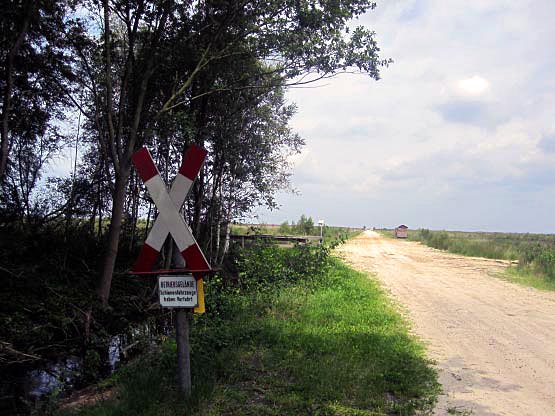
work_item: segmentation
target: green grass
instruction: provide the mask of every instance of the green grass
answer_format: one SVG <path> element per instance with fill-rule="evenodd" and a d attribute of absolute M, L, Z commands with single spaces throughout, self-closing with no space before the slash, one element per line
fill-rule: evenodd
<path fill-rule="evenodd" d="M 555 291 L 555 280 L 548 278 L 534 270 L 525 267 L 521 268 L 517 267 L 510 267 L 505 270 L 505 272 L 499 275 L 502 278 L 511 282 L 538 289 L 548 291 Z"/>
<path fill-rule="evenodd" d="M 492 233 L 445 231 L 446 230 L 436 231 L 424 229 L 417 230 L 409 230 L 408 235 L 408 240 L 421 242 L 431 247 L 467 256 L 480 257 L 495 259 L 515 260 L 519 258 L 520 249 L 528 241 L 515 240 L 514 236 L 518 234 Z M 395 238 L 392 230 L 379 230 L 378 232 L 386 237 Z"/>
<path fill-rule="evenodd" d="M 389 302 L 375 280 L 346 266 L 333 258 L 328 271 L 318 278 L 287 285 L 276 285 L 269 290 L 235 297 L 225 316 L 233 316 L 216 322 L 196 321 L 192 358 L 194 392 L 187 404 L 180 401 L 175 390 L 175 346 L 169 340 L 158 353 L 144 357 L 118 374 L 113 381 L 118 391 L 118 398 L 81 411 L 80 415 L 301 415 L 409 415 L 430 412 L 440 389 L 435 371 L 426 357 L 423 346 L 408 334 L 407 325 Z"/>

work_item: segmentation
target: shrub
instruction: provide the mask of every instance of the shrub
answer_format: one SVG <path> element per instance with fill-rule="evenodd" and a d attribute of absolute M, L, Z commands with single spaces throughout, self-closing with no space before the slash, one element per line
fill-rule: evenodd
<path fill-rule="evenodd" d="M 241 271 L 240 276 L 241 285 L 248 290 L 255 289 L 262 289 L 270 283 L 284 285 L 303 279 L 311 279 L 320 274 L 324 271 L 328 262 L 329 250 L 326 246 L 296 245 L 292 248 L 283 248 L 270 245 L 257 241 L 252 247 L 239 253 L 238 260 L 238 267 Z"/>
<path fill-rule="evenodd" d="M 536 260 L 536 265 L 547 277 L 551 279 L 555 279 L 555 252 L 546 250 L 543 250 L 538 256 Z"/>
<path fill-rule="evenodd" d="M 449 235 L 444 231 L 439 231 L 441 232 L 433 233 L 431 234 L 428 240 L 429 242 L 428 244 L 433 247 L 438 249 L 445 250 L 449 249 Z"/>

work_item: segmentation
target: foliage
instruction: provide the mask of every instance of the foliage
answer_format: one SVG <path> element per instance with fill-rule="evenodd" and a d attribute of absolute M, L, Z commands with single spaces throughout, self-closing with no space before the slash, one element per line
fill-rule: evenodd
<path fill-rule="evenodd" d="M 299 151 L 304 141 L 287 125 L 296 108 L 284 100 L 286 86 L 302 84 L 347 71 L 361 72 L 379 80 L 379 70 L 390 62 L 380 58 L 373 32 L 363 27 L 351 27 L 349 22 L 376 6 L 367 0 L 317 3 L 306 0 L 230 2 L 120 1 L 40 1 L 8 1 L 1 19 L 0 62 L 2 106 L 0 162 L 0 215 L 25 227 L 33 218 L 64 214 L 67 223 L 76 217 L 88 216 L 89 228 L 105 246 L 102 276 L 98 285 L 98 296 L 107 304 L 122 231 L 130 232 L 133 246 L 139 214 L 148 210 L 149 220 L 155 213 L 131 167 L 131 154 L 143 145 L 156 149 L 153 153 L 165 179 L 172 177 L 185 149 L 194 142 L 211 152 L 185 210 L 192 223 L 193 232 L 214 263 L 221 263 L 229 244 L 224 243 L 230 222 L 247 214 L 259 204 L 275 208 L 274 192 L 288 187 L 289 156 Z M 61 203 L 52 208 L 41 197 L 45 181 L 40 181 L 44 167 L 61 148 L 73 141 L 82 158 L 76 176 L 57 181 Z M 64 119 L 78 110 L 82 133 L 61 131 Z M 110 217 L 107 239 L 102 240 L 102 220 Z"/>
<path fill-rule="evenodd" d="M 555 241 L 552 241 L 551 244 L 539 243 L 536 242 L 521 248 L 519 255 L 519 264 L 523 267 L 530 267 L 533 269 L 541 271 L 550 280 L 555 281 Z"/>
<path fill-rule="evenodd" d="M 278 232 L 280 235 L 288 235 L 292 234 L 293 230 L 295 229 L 294 225 L 289 225 L 288 221 L 284 221 L 279 227 Z"/>
<path fill-rule="evenodd" d="M 60 127 L 67 116 L 66 111 L 71 101 L 68 94 L 72 89 L 75 76 L 72 70 L 73 60 L 69 51 L 72 43 L 80 39 L 82 26 L 79 21 L 72 18 L 73 3 L 48 0 L 28 1 L 13 0 L 4 3 L 0 21 L 0 95 L 1 99 L 0 122 L 0 214 L 15 213 L 21 222 L 29 217 L 50 212 L 34 200 L 39 196 L 35 188 L 39 186 L 43 168 L 70 136 Z"/>
<path fill-rule="evenodd" d="M 420 230 L 420 235 L 423 241 L 428 245 L 435 248 L 443 250 L 447 250 L 449 247 L 449 235 L 444 231 L 435 232 L 433 233 L 426 229 L 422 229 L 424 230 Z"/>
<path fill-rule="evenodd" d="M 349 29 L 348 22 L 375 6 L 372 2 L 361 0 L 316 5 L 309 1 L 271 1 L 190 3 L 141 1 L 105 1 L 101 5 L 85 3 L 82 11 L 93 28 L 87 32 L 87 41 L 75 46 L 85 103 L 82 107 L 90 152 L 100 155 L 100 168 L 107 172 L 105 186 L 111 190 L 112 200 L 106 254 L 98 293 L 105 304 L 108 300 L 114 264 L 124 217 L 129 211 L 134 219 L 147 202 L 138 197 L 138 188 L 131 172 L 131 154 L 143 144 L 156 149 L 155 155 L 165 178 L 172 177 L 179 159 L 189 144 L 195 143 L 209 149 L 210 156 L 185 208 L 195 234 L 211 260 L 220 264 L 229 245 L 221 242 L 232 219 L 244 216 L 258 205 L 275 208 L 274 193 L 288 186 L 288 156 L 299 151 L 304 142 L 290 130 L 288 123 L 295 109 L 284 101 L 285 87 L 351 70 L 366 73 L 375 79 L 379 79 L 379 69 L 390 62 L 379 58 L 373 32 L 361 27 Z"/>
<path fill-rule="evenodd" d="M 300 251 L 286 256 L 282 249 L 257 247 L 253 253 L 259 262 L 274 264 L 274 279 L 269 280 L 263 275 L 267 270 L 244 262 L 253 283 L 227 289 L 226 295 L 219 299 L 227 313 L 223 315 L 211 309 L 205 316 L 196 317 L 192 326 L 192 357 L 193 393 L 188 402 L 182 401 L 176 391 L 175 344 L 171 340 L 159 351 L 144 357 L 115 376 L 115 385 L 119 393 L 115 399 L 76 413 L 81 415 L 156 414 L 176 415 L 185 413 L 195 415 L 239 414 L 296 415 L 300 414 L 351 415 L 419 414 L 432 408 L 439 389 L 435 373 L 424 355 L 423 347 L 410 338 L 405 323 L 389 304 L 376 282 L 327 257 L 325 270 L 306 269 L 308 274 L 298 273 L 296 281 L 289 277 L 287 259 L 306 256 L 310 264 L 318 263 L 320 256 L 327 250 L 305 252 L 298 247 L 289 251 Z M 208 305 L 212 304 L 214 289 L 221 294 L 222 281 L 207 288 Z"/>
<path fill-rule="evenodd" d="M 343 240 L 353 236 L 361 230 L 353 228 L 324 225 L 320 231 L 320 226 L 315 226 L 312 217 L 307 217 L 303 214 L 296 223 L 293 221 L 289 222 L 285 221 L 278 226 L 263 224 L 252 225 L 242 224 L 236 224 L 232 225 L 232 233 L 236 235 L 244 235 L 261 234 L 286 236 L 290 235 L 311 236 L 319 236 L 321 231 L 325 241 Z"/>
<path fill-rule="evenodd" d="M 85 368 L 88 377 L 94 380 L 96 369 L 94 349 L 103 349 L 111 335 L 124 331 L 133 323 L 143 320 L 147 315 L 146 310 L 152 300 L 150 296 L 155 285 L 154 279 L 137 279 L 122 272 L 137 253 L 128 253 L 118 265 L 118 278 L 114 290 L 114 307 L 105 309 L 99 306 L 94 295 L 95 276 L 101 261 L 101 244 L 89 234 L 88 224 L 73 224 L 67 234 L 63 224 L 49 226 L 28 232 L 17 228 L 0 228 L 0 272 L 2 279 L 0 290 L 0 338 L 16 351 L 37 357 L 37 362 L 63 354 L 78 353 L 85 347 L 91 349 L 86 360 L 90 368 Z M 27 364 L 19 361 L 22 356 L 3 349 L 0 353 L 0 373 L 11 365 Z M 89 311 L 93 319 L 88 323 Z M 87 337 L 87 324 L 91 332 Z M 151 316 L 157 311 L 150 311 Z"/>
<path fill-rule="evenodd" d="M 326 246 L 296 245 L 292 250 L 268 245 L 263 242 L 258 242 L 246 250 L 241 251 L 239 256 L 238 267 L 241 272 L 241 282 L 250 289 L 263 289 L 271 284 L 287 285 L 296 283 L 303 279 L 308 279 L 325 271 L 327 266 L 329 250 Z"/>
<path fill-rule="evenodd" d="M 414 233 L 409 233 L 409 238 L 420 241 L 432 247 L 464 255 L 475 256 L 497 259 L 518 260 L 518 266 L 524 273 L 526 268 L 541 275 L 549 280 L 555 280 L 555 235 L 505 233 L 479 233 L 444 231 L 432 231 L 425 229 L 421 229 Z"/>
<path fill-rule="evenodd" d="M 302 214 L 296 225 L 296 229 L 300 232 L 306 235 L 311 235 L 313 231 L 314 227 L 314 223 L 312 217 L 308 217 L 308 218 L 303 214 Z"/>
<path fill-rule="evenodd" d="M 549 278 L 550 279 L 545 278 L 543 274 L 539 273 L 536 269 L 528 266 L 522 266 L 518 267 L 511 267 L 507 269 L 505 273 L 499 276 L 509 281 L 529 287 L 533 287 L 540 290 L 555 291 L 555 279 Z"/>

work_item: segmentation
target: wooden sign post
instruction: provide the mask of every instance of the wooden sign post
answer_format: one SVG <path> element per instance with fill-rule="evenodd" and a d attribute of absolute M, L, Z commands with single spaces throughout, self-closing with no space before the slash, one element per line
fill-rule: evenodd
<path fill-rule="evenodd" d="M 178 366 L 178 378 L 181 392 L 187 397 L 190 396 L 192 387 L 191 378 L 190 356 L 189 335 L 189 323 L 188 312 L 184 309 L 176 309 L 176 337 Z"/>

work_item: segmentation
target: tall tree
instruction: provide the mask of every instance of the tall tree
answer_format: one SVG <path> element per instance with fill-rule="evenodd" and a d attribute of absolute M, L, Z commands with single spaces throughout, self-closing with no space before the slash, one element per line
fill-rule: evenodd
<path fill-rule="evenodd" d="M 88 94 L 87 104 L 83 110 L 91 123 L 87 124 L 95 130 L 98 141 L 98 150 L 102 157 L 107 178 L 115 178 L 109 185 L 112 192 L 111 217 L 104 266 L 104 270 L 98 286 L 98 295 L 105 304 L 110 292 L 112 274 L 117 253 L 126 197 L 126 192 L 131 170 L 131 156 L 137 147 L 141 146 L 144 140 L 145 116 L 150 113 L 153 94 L 149 90 L 156 67 L 156 60 L 162 55 L 164 38 L 175 4 L 171 1 L 154 2 L 138 1 L 112 1 L 105 0 L 100 4 L 92 2 L 88 5 L 91 18 L 97 17 L 101 24 L 101 39 L 92 34 L 89 44 L 74 45 L 81 60 L 81 70 L 83 74 L 84 88 Z"/>
<path fill-rule="evenodd" d="M 379 59 L 372 31 L 360 28 L 349 31 L 347 22 L 375 6 L 366 0 L 336 1 L 289 0 L 285 1 L 208 1 L 194 2 L 130 0 L 103 0 L 101 4 L 89 2 L 89 10 L 101 23 L 102 38 L 96 39 L 96 49 L 81 50 L 87 90 L 90 94 L 88 116 L 94 123 L 107 172 L 113 173 L 111 220 L 104 266 L 97 293 L 104 303 L 108 302 L 113 271 L 118 248 L 125 201 L 131 166 L 130 159 L 134 150 L 161 135 L 155 131 L 164 123 L 179 122 L 186 119 L 191 127 L 185 134 L 177 134 L 185 145 L 192 142 L 210 147 L 227 149 L 213 165 L 232 171 L 230 136 L 220 136 L 218 140 L 209 140 L 220 115 L 210 111 L 226 112 L 226 108 L 215 109 L 214 100 L 229 100 L 224 94 L 248 90 L 262 90 L 270 101 L 272 88 L 281 88 L 291 83 L 302 83 L 348 70 L 358 70 L 378 79 L 380 66 L 388 62 Z M 216 169 L 210 185 L 203 178 L 195 184 L 191 214 L 195 233 L 200 235 L 202 214 L 207 190 L 218 196 L 226 180 Z M 259 140 L 256 155 L 271 155 L 267 159 L 268 167 L 281 165 L 285 160 Z M 255 195 L 268 197 L 278 182 L 251 181 Z M 250 123 L 252 130 L 234 130 L 242 137 L 261 137 L 265 129 L 259 129 L 260 135 L 249 134 L 257 128 L 255 123 Z M 252 109 L 279 108 L 277 104 L 253 105 Z M 226 178 L 234 178 L 242 178 L 238 171 Z M 253 115 L 256 111 L 250 113 L 236 109 L 238 114 Z M 269 124 L 267 133 L 276 134 L 277 125 L 272 133 Z M 254 179 L 257 171 L 254 167 L 250 174 Z M 241 63 L 245 63 L 246 71 L 241 70 Z"/>
<path fill-rule="evenodd" d="M 73 74 L 71 70 L 71 56 L 68 52 L 69 39 L 78 35 L 80 28 L 78 20 L 70 18 L 71 6 L 68 2 L 49 0 L 11 0 L 4 3 L 0 18 L 0 95 L 1 99 L 0 158 L 0 183 L 4 180 L 10 165 L 10 151 L 15 148 L 23 149 L 48 136 L 50 141 L 55 138 L 56 122 L 63 118 L 62 110 L 69 104 L 67 93 L 73 80 Z"/>

